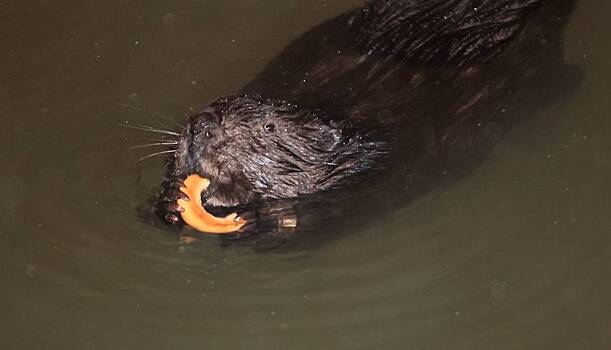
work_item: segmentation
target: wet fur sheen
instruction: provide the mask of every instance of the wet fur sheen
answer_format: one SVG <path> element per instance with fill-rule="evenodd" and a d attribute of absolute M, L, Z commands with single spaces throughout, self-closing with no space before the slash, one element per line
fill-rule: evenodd
<path fill-rule="evenodd" d="M 352 129 L 344 123 L 331 120 L 320 112 L 301 110 L 295 105 L 282 101 L 266 100 L 258 96 L 243 95 L 221 99 L 191 120 L 188 130 L 182 137 L 175 159 L 174 168 L 180 171 L 173 175 L 180 177 L 193 173 L 198 173 L 212 180 L 213 187 L 207 200 L 208 204 L 215 206 L 235 206 L 258 200 L 269 200 L 296 197 L 339 187 L 350 177 L 373 167 L 376 160 L 385 154 L 385 142 L 368 140 L 367 133 Z"/>
<path fill-rule="evenodd" d="M 213 184 L 206 198 L 207 205 L 227 207 L 279 200 L 291 200 L 314 194 L 352 188 L 369 178 L 368 188 L 388 189 L 394 194 L 428 188 L 434 180 L 479 161 L 511 126 L 559 98 L 559 94 L 545 92 L 540 88 L 542 80 L 549 86 L 568 86 L 567 72 L 575 71 L 563 62 L 562 32 L 575 0 L 373 0 L 360 9 L 327 21 L 294 41 L 237 95 L 220 99 L 190 119 L 187 130 L 181 135 L 175 157 L 169 161 L 166 184 L 195 172 L 211 179 Z M 166 202 L 160 200 L 159 213 L 165 217 L 168 213 Z M 173 200 L 169 186 L 162 198 Z M 353 202 L 343 199 L 341 206 Z M 412 198 L 407 192 L 401 198 Z M 329 198 L 340 200 L 334 193 Z"/>

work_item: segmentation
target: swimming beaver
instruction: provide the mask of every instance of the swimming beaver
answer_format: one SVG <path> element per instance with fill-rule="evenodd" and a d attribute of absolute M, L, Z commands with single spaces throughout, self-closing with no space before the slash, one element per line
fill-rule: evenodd
<path fill-rule="evenodd" d="M 556 94 L 543 94 L 540 86 L 563 86 L 570 67 L 564 64 L 561 42 L 563 28 L 575 1 L 513 0 L 373 0 L 358 10 L 342 15 L 315 28 L 292 43 L 238 94 L 220 99 L 189 119 L 188 128 L 180 135 L 176 153 L 169 163 L 163 192 L 157 206 L 159 214 L 171 223 L 180 223 L 180 209 L 175 200 L 183 196 L 176 184 L 190 174 L 196 173 L 211 180 L 211 187 L 205 195 L 206 206 L 220 208 L 252 206 L 263 203 L 282 203 L 281 208 L 293 207 L 300 199 L 318 195 L 319 203 L 340 202 L 339 206 L 348 206 L 354 203 L 336 193 L 354 194 L 360 184 L 374 194 L 385 188 L 395 192 L 410 189 L 414 193 L 424 192 L 431 180 L 479 159 L 530 106 L 530 113 L 557 98 Z M 374 206 L 376 195 L 365 197 Z"/>

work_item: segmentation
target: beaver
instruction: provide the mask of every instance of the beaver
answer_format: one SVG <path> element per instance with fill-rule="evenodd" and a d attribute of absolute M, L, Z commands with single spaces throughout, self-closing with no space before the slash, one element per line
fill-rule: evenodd
<path fill-rule="evenodd" d="M 177 184 L 191 173 L 211 179 L 211 186 L 204 196 L 204 204 L 213 211 L 225 208 L 249 208 L 259 222 L 274 212 L 290 213 L 300 218 L 327 215 L 346 215 L 343 209 L 353 205 L 355 193 L 368 193 L 360 197 L 370 207 L 396 206 L 398 202 L 388 200 L 388 193 L 405 200 L 427 191 L 437 179 L 451 172 L 459 173 L 478 163 L 511 126 L 561 97 L 560 89 L 540 89 L 544 86 L 575 86 L 576 69 L 563 62 L 562 33 L 575 1 L 513 0 L 373 0 L 358 9 L 329 20 L 296 39 L 253 80 L 233 96 L 221 98 L 190 118 L 187 127 L 178 137 L 176 151 L 168 161 L 167 174 L 156 206 L 158 214 L 169 223 L 181 224 L 177 199 L 184 197 Z M 299 204 L 316 197 L 317 206 Z"/>

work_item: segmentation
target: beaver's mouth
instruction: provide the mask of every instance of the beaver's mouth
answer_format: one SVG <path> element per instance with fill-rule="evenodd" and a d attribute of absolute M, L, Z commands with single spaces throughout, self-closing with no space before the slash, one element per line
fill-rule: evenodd
<path fill-rule="evenodd" d="M 202 193 L 205 193 L 209 187 L 210 181 L 197 175 L 189 175 L 184 181 L 180 189 L 189 199 L 179 198 L 176 203 L 182 208 L 181 215 L 184 221 L 190 226 L 202 232 L 216 234 L 226 234 L 238 231 L 246 224 L 246 220 L 239 217 L 237 213 L 230 213 L 224 216 L 216 215 L 204 207 L 202 201 Z"/>
<path fill-rule="evenodd" d="M 205 162 L 210 162 L 210 159 L 206 159 L 205 150 L 205 144 L 201 144 L 196 141 L 191 130 L 190 124 L 186 131 L 180 136 L 179 145 L 175 158 L 175 165 L 174 175 L 175 177 L 184 179 L 191 175 L 197 175 L 210 181 L 210 190 L 202 193 L 207 198 L 203 198 L 205 204 L 207 199 L 209 199 L 217 186 L 215 186 L 218 182 L 218 171 L 214 175 L 205 170 Z"/>
<path fill-rule="evenodd" d="M 205 178 L 210 179 L 210 185 L 207 191 L 206 191 L 201 194 L 202 200 L 203 205 L 207 210 L 216 215 L 220 215 L 224 213 L 229 210 L 236 209 L 238 206 L 227 203 L 221 200 L 217 195 L 219 190 L 218 181 L 218 176 L 214 177 L 202 173 L 197 175 Z"/>
<path fill-rule="evenodd" d="M 203 205 L 206 211 L 215 216 L 221 217 L 226 216 L 232 213 L 241 211 L 243 207 L 239 206 L 220 206 L 208 204 L 204 202 Z"/>

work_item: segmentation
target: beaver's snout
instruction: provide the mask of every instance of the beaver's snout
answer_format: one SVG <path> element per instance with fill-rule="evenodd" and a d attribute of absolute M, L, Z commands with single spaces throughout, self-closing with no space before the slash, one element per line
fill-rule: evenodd
<path fill-rule="evenodd" d="M 188 130 L 193 139 L 210 139 L 217 135 L 221 133 L 219 129 L 221 128 L 220 118 L 218 116 L 207 111 L 206 111 L 194 116 L 190 118 L 188 126 Z"/>
<path fill-rule="evenodd" d="M 205 111 L 190 118 L 186 135 L 185 135 L 189 143 L 189 149 L 191 156 L 197 157 L 201 155 L 203 150 L 208 147 L 217 148 L 224 137 L 224 129 L 218 116 L 210 112 Z"/>

